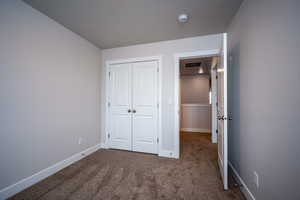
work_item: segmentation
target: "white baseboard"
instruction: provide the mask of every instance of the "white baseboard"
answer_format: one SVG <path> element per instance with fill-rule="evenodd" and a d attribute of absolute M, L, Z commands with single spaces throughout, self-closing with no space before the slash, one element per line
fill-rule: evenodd
<path fill-rule="evenodd" d="M 182 128 L 179 130 L 187 132 L 194 132 L 207 133 L 211 133 L 211 130 L 207 129 L 197 128 Z"/>
<path fill-rule="evenodd" d="M 255 200 L 255 197 L 254 196 L 249 189 L 245 183 L 236 170 L 231 163 L 231 162 L 228 161 L 228 163 L 234 173 L 234 177 L 238 183 L 242 185 L 242 187 L 240 187 L 240 188 L 242 192 L 245 196 L 247 200 Z"/>
<path fill-rule="evenodd" d="M 46 178 L 50 176 L 64 168 L 68 166 L 98 150 L 101 146 L 102 145 L 98 144 L 96 145 L 76 154 L 70 157 L 51 166 L 31 176 L 21 180 L 16 183 L 9 186 L 5 188 L 0 190 L 0 199 L 6 199 L 29 187 Z"/>
<path fill-rule="evenodd" d="M 105 143 L 101 143 L 101 145 L 100 143 L 101 149 L 109 149 L 107 143 L 103 142 Z"/>
<path fill-rule="evenodd" d="M 159 156 L 162 157 L 172 158 L 176 158 L 176 156 L 173 151 L 163 150 L 162 149 L 159 153 Z"/>

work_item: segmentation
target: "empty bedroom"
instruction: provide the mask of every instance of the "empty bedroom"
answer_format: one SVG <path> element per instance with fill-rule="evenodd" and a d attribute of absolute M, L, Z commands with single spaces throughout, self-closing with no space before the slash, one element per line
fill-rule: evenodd
<path fill-rule="evenodd" d="M 300 93 L 299 75 L 300 29 L 300 2 L 296 0 L 94 0 L 87 1 L 73 0 L 0 0 L 0 200 L 162 200 L 296 200 L 300 199 L 299 124 L 300 118 L 299 111 Z"/>

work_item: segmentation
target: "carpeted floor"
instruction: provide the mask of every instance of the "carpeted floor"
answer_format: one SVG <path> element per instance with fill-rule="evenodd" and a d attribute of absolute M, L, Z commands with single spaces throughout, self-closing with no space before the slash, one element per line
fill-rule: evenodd
<path fill-rule="evenodd" d="M 155 155 L 151 155 L 124 151 L 112 150 L 100 150 L 80 161 L 66 168 L 11 198 L 12 199 L 26 199 L 30 200 L 43 199 L 55 200 L 68 199 L 76 200 L 80 199 L 85 200 L 96 200 L 140 199 L 146 200 L 151 199 L 190 200 L 219 200 L 244 199 L 238 188 L 233 186 L 231 179 L 230 190 L 224 192 L 218 170 L 217 159 L 216 145 L 210 143 L 210 139 L 209 135 L 193 133 L 181 133 L 181 159 L 175 159 L 161 158 Z"/>

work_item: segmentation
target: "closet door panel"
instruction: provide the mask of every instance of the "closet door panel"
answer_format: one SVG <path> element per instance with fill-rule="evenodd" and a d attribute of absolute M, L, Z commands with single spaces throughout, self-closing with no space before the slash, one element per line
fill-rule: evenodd
<path fill-rule="evenodd" d="M 158 74 L 157 70 L 158 66 L 157 61 L 149 61 L 147 62 L 141 62 L 133 63 L 132 68 L 133 83 L 132 86 L 132 95 L 133 123 L 132 137 L 133 145 L 133 151 L 152 153 L 156 154 L 158 152 L 157 147 L 158 123 L 158 109 L 157 105 L 158 101 L 158 87 L 157 82 Z"/>
<path fill-rule="evenodd" d="M 128 111 L 131 109 L 132 99 L 132 79 L 131 64 L 121 64 L 115 65 L 110 66 L 110 76 L 109 81 L 110 85 L 109 88 L 110 92 L 109 99 L 110 104 L 109 111 L 109 146 L 111 148 L 127 150 L 132 150 L 132 117 L 131 112 Z"/>

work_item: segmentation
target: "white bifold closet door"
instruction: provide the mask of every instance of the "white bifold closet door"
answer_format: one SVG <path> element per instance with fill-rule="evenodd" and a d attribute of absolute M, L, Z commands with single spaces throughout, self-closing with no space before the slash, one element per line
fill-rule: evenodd
<path fill-rule="evenodd" d="M 109 112 L 109 147 L 111 148 L 156 154 L 158 151 L 157 147 L 158 127 L 158 75 L 157 70 L 158 66 L 157 61 L 149 61 L 145 62 L 140 62 L 112 65 L 110 67 L 110 86 L 109 88 L 110 92 L 109 99 L 110 103 Z"/>
<path fill-rule="evenodd" d="M 131 139 L 132 131 L 132 117 L 131 112 L 127 112 L 131 110 L 132 98 L 132 91 L 131 87 L 132 85 L 132 81 L 131 64 L 120 64 L 116 65 L 112 65 L 110 68 L 109 87 L 110 92 L 109 99 L 109 131 L 108 136 L 109 147 L 112 148 L 127 150 L 132 150 L 132 137 Z"/>

